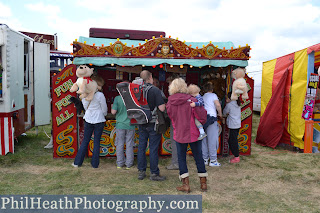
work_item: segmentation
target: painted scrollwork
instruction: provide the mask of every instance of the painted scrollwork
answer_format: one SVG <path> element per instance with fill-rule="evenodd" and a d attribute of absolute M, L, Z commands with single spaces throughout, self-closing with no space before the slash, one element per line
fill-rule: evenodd
<path fill-rule="evenodd" d="M 250 46 L 241 47 L 233 49 L 220 49 L 212 44 L 211 43 L 201 48 L 194 48 L 185 44 L 185 43 L 175 39 L 169 38 L 156 38 L 145 42 L 144 44 L 140 44 L 136 47 L 129 47 L 124 44 L 120 41 L 117 41 L 109 46 L 103 46 L 101 47 L 93 46 L 78 42 L 74 42 L 74 56 L 77 57 L 85 56 L 124 57 L 144 57 L 173 58 L 188 58 L 211 59 L 233 59 L 248 60 L 249 56 Z"/>

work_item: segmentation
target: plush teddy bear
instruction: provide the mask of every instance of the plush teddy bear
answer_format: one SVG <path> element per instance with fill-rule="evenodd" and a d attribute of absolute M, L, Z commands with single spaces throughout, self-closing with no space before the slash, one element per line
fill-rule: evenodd
<path fill-rule="evenodd" d="M 77 91 L 77 94 L 80 94 L 79 98 L 81 99 L 85 98 L 87 101 L 91 101 L 92 100 L 94 95 L 98 88 L 97 82 L 93 80 L 90 78 L 93 73 L 93 69 L 95 68 L 89 68 L 89 67 L 85 65 L 81 65 L 77 68 L 76 73 L 76 75 L 78 78 L 76 82 L 77 83 L 74 83 L 70 90 L 70 92 L 74 92 Z"/>
<path fill-rule="evenodd" d="M 232 71 L 232 78 L 235 79 L 232 86 L 232 91 L 231 100 L 238 100 L 238 98 L 242 93 L 242 99 L 248 99 L 248 89 L 246 81 L 244 78 L 245 76 L 245 69 L 240 67 Z"/>

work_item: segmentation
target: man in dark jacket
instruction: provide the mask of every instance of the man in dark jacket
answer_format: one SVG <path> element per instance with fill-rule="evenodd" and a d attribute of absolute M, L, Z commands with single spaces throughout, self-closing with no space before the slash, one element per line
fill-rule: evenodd
<path fill-rule="evenodd" d="M 161 140 L 161 134 L 156 133 L 154 129 L 155 123 L 151 123 L 140 125 L 139 128 L 139 140 L 137 160 L 138 160 L 138 168 L 139 172 L 138 177 L 139 180 L 143 180 L 146 176 L 147 161 L 146 158 L 146 151 L 148 139 L 149 139 L 149 147 L 150 169 L 150 180 L 157 181 L 162 181 L 167 178 L 164 176 L 160 176 L 160 171 L 158 167 L 158 159 L 159 161 L 158 151 Z M 153 111 L 155 107 L 158 107 L 161 112 L 165 111 L 165 104 L 163 99 L 161 95 L 161 91 L 157 87 L 153 86 L 148 90 L 147 95 L 147 101 L 151 111 Z M 144 84 L 151 85 L 153 84 L 152 72 L 145 70 L 140 73 L 140 77 L 144 80 Z"/>

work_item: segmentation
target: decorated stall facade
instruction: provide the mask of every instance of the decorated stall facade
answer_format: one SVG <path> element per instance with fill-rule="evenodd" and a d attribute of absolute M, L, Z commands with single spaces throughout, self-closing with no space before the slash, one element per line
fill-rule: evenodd
<path fill-rule="evenodd" d="M 303 113 L 306 97 L 309 80 L 312 80 L 309 82 L 315 82 L 313 78 L 318 76 L 314 74 L 319 66 L 320 64 L 320 44 L 317 44 L 304 49 L 263 63 L 261 95 L 261 117 L 258 129 L 256 141 L 259 145 L 268 146 L 274 148 L 281 143 L 301 149 L 305 149 L 305 138 L 310 135 L 306 134 L 305 128 L 306 120 L 310 120 L 312 116 L 308 116 L 307 113 Z M 319 142 L 313 145 L 318 149 Z M 315 123 L 315 128 L 318 128 L 319 125 Z M 313 85 L 316 83 L 312 83 L 309 85 Z"/>
<path fill-rule="evenodd" d="M 116 84 L 125 80 L 133 81 L 143 69 L 151 71 L 153 76 L 159 79 L 160 84 L 159 88 L 168 96 L 168 86 L 166 79 L 173 73 L 177 73 L 186 80 L 187 83 L 193 83 L 200 86 L 209 81 L 213 82 L 216 87 L 216 92 L 224 106 L 224 94 L 231 90 L 232 80 L 231 75 L 231 71 L 238 67 L 246 67 L 250 49 L 249 45 L 237 48 L 230 42 L 220 42 L 216 43 L 210 42 L 183 42 L 177 39 L 161 37 L 143 41 L 119 39 L 109 39 L 80 37 L 79 40 L 73 42 L 74 65 L 89 64 L 94 67 L 95 72 L 102 77 L 103 77 L 106 83 L 103 90 L 107 101 L 109 112 L 114 99 L 118 94 L 116 88 Z M 249 88 L 249 99 L 242 101 L 242 125 L 239 137 L 239 145 L 241 154 L 250 155 L 251 147 L 252 111 L 253 87 L 253 80 L 246 76 L 247 83 Z M 114 117 L 110 114 L 106 123 L 101 140 L 100 156 L 115 156 L 115 122 Z M 68 126 L 77 126 L 78 130 L 78 137 L 72 136 L 74 150 L 82 139 L 83 131 L 82 118 L 73 113 L 72 118 L 65 120 L 63 129 L 67 132 Z M 225 125 L 220 124 L 221 129 L 219 154 L 228 154 L 229 152 L 226 139 L 228 132 Z M 170 134 L 168 130 L 162 137 L 161 155 L 167 155 L 171 154 Z M 58 134 L 54 134 L 56 138 L 54 138 L 55 147 L 54 152 L 58 153 Z M 75 153 L 63 155 L 55 155 L 55 157 L 72 157 Z M 68 67 L 56 76 L 56 78 L 61 78 Z M 68 103 L 61 108 L 74 107 L 72 103 Z M 135 143 L 138 144 L 139 138 L 138 132 L 136 132 L 135 139 Z M 91 140 L 89 147 L 91 151 L 93 145 Z M 62 97 L 56 99 L 54 102 L 58 102 Z M 53 132 L 57 128 L 53 124 Z M 53 113 L 53 118 L 58 115 Z M 76 92 L 70 95 L 76 96 Z M 75 82 L 75 78 L 70 81 Z M 53 91 L 57 88 L 53 86 Z M 55 103 L 51 104 L 55 108 Z M 89 150 L 89 156 L 92 154 Z M 67 137 L 68 133 L 63 136 Z M 65 94 L 69 94 L 68 90 Z M 63 131 L 59 129 L 59 133 Z"/>

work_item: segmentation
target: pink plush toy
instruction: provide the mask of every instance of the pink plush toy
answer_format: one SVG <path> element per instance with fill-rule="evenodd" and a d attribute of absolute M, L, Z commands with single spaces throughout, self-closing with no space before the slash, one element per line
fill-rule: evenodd
<path fill-rule="evenodd" d="M 77 83 L 74 83 L 70 90 L 70 92 L 74 92 L 77 91 L 77 94 L 80 94 L 79 98 L 81 99 L 84 98 L 88 101 L 90 101 L 92 100 L 94 95 L 98 88 L 97 82 L 93 80 L 90 78 L 93 73 L 93 69 L 95 68 L 89 68 L 89 67 L 85 65 L 81 65 L 77 68 L 76 73 L 76 74 L 78 78 L 76 82 Z"/>
<path fill-rule="evenodd" d="M 231 100 L 238 100 L 238 98 L 242 93 L 242 99 L 248 99 L 248 89 L 247 84 L 244 78 L 245 76 L 245 69 L 240 67 L 232 71 L 232 78 L 236 80 L 233 82 L 232 91 Z"/>

